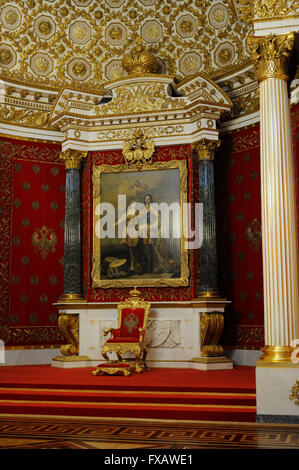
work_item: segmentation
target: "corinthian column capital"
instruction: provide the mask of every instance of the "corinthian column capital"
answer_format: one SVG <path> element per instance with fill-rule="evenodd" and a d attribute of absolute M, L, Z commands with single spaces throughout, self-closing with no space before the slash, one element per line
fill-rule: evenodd
<path fill-rule="evenodd" d="M 193 148 L 194 152 L 198 159 L 199 160 L 214 160 L 214 156 L 216 151 L 220 145 L 221 141 L 217 140 L 202 139 L 194 144 L 193 143 Z"/>
<path fill-rule="evenodd" d="M 87 157 L 87 152 L 77 150 L 69 149 L 65 151 L 60 153 L 60 159 L 62 159 L 65 163 L 66 169 L 79 169 L 80 167 L 81 161 L 82 159 Z"/>
<path fill-rule="evenodd" d="M 248 38 L 249 45 L 251 49 L 251 54 L 254 62 L 258 80 L 261 81 L 271 78 L 275 78 L 285 80 L 287 81 L 289 77 L 288 74 L 289 59 L 293 50 L 295 39 L 295 34 L 294 32 L 277 36 L 272 34 L 266 37 L 252 37 Z"/>

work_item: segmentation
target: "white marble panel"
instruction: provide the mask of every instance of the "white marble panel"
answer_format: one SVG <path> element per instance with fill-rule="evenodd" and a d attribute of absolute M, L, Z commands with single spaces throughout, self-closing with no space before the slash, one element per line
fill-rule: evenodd
<path fill-rule="evenodd" d="M 264 415 L 294 415 L 299 416 L 299 406 L 295 404 L 295 401 L 290 400 L 291 387 L 299 380 L 299 363 L 298 366 L 294 365 L 287 367 L 256 367 L 256 382 L 257 404 L 257 414 Z"/>

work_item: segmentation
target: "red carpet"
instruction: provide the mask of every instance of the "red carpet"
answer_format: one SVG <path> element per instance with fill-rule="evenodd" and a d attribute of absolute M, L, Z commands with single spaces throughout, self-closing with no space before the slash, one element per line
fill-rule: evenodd
<path fill-rule="evenodd" d="M 90 368 L 66 369 L 53 368 L 48 364 L 38 366 L 0 366 L 0 414 L 28 414 L 109 417 L 194 420 L 231 421 L 255 421 L 255 369 L 251 367 L 238 367 L 232 370 L 205 372 L 201 371 L 177 369 L 152 369 L 148 372 L 130 377 L 114 376 L 92 376 Z"/>

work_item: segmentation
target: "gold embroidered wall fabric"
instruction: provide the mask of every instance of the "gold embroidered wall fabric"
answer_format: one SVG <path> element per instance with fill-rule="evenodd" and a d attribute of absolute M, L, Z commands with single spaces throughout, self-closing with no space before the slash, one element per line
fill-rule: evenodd
<path fill-rule="evenodd" d="M 63 291 L 64 222 L 65 192 L 65 173 L 64 164 L 59 159 L 60 146 L 48 144 L 28 143 L 1 138 L 0 145 L 1 179 L 0 183 L 1 219 L 1 239 L 0 246 L 1 260 L 0 283 L 0 337 L 7 346 L 49 346 L 64 342 L 57 324 L 57 309 L 52 305 Z"/>
<path fill-rule="evenodd" d="M 220 290 L 223 295 L 233 302 L 226 308 L 223 344 L 239 348 L 259 349 L 264 344 L 264 317 L 262 263 L 261 201 L 260 192 L 260 133 L 259 125 L 222 135 L 222 144 L 215 160 L 215 172 L 217 219 L 218 264 Z M 296 179 L 297 203 L 297 221 L 299 229 L 299 192 L 298 177 L 299 171 L 298 118 L 299 104 L 292 109 L 292 122 Z"/>

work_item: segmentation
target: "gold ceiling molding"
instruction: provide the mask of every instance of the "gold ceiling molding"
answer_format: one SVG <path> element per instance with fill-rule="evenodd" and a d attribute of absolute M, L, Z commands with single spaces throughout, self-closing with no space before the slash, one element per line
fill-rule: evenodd
<path fill-rule="evenodd" d="M 253 32 L 251 26 L 240 21 L 236 14 L 233 0 L 222 0 L 214 3 L 202 0 L 191 0 L 187 2 L 181 2 L 174 0 L 139 0 L 135 2 L 127 2 L 123 0 L 104 0 L 99 4 L 98 0 L 26 0 L 10 1 L 0 0 L 0 66 L 2 78 L 58 89 L 66 85 L 80 85 L 95 89 L 97 85 L 113 78 L 120 78 L 126 76 L 127 72 L 122 64 L 122 59 L 138 37 L 142 38 L 145 44 L 150 45 L 158 63 L 159 71 L 182 79 L 186 76 L 205 71 L 210 74 L 229 67 L 235 67 L 250 58 L 245 39 Z"/>

